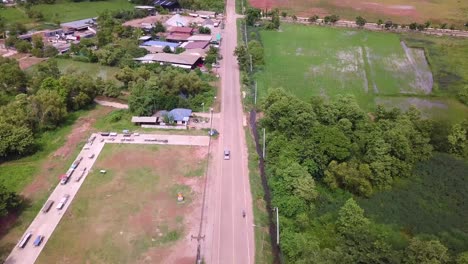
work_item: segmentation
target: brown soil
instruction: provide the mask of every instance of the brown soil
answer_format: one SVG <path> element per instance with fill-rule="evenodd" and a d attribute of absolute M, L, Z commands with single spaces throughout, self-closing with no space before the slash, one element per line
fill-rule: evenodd
<path fill-rule="evenodd" d="M 190 241 L 190 235 L 196 234 L 201 206 L 201 195 L 203 179 L 198 177 L 188 178 L 183 176 L 187 169 L 194 169 L 201 164 L 201 159 L 206 158 L 207 149 L 199 147 L 175 147 L 159 149 L 156 156 L 136 146 L 132 149 L 126 148 L 125 152 L 119 152 L 102 161 L 102 166 L 116 171 L 127 171 L 144 167 L 157 168 L 158 174 L 163 175 L 175 175 L 174 179 L 161 178 L 158 184 L 160 190 L 151 195 L 148 199 L 155 202 L 147 205 L 137 213 L 129 216 L 128 221 L 128 226 L 132 227 L 132 232 L 136 234 L 143 232 L 157 238 L 160 232 L 160 226 L 165 225 L 171 230 L 183 227 L 184 232 L 181 239 L 174 243 L 169 245 L 153 247 L 141 256 L 140 263 L 166 263 L 177 264 L 194 263 L 196 252 L 196 240 Z M 169 191 L 174 184 L 181 184 L 191 188 L 191 200 L 188 206 L 178 204 L 174 202 L 176 198 Z M 176 217 L 183 217 L 183 223 L 175 223 Z M 173 157 L 180 157 L 176 162 Z M 107 191 L 99 188 L 99 192 Z M 116 192 L 115 185 L 112 192 Z M 188 166 L 180 166 L 188 163 Z"/>
<path fill-rule="evenodd" d="M 18 59 L 19 65 L 22 70 L 23 68 L 23 70 L 28 68 L 45 60 L 48 60 L 45 58 L 39 58 L 26 56 L 20 59 Z"/>
<path fill-rule="evenodd" d="M 369 2 L 363 2 L 352 0 L 335 0 L 334 4 L 338 7 L 351 7 L 356 10 L 361 10 L 384 15 L 404 17 L 411 17 L 417 19 L 420 15 L 413 6 L 399 5 L 384 5 L 379 3 Z"/>

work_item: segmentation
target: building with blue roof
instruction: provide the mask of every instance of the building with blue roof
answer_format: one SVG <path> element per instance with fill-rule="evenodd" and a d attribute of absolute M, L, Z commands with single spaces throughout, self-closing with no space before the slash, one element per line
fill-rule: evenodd
<path fill-rule="evenodd" d="M 190 117 L 192 113 L 192 109 L 176 108 L 172 110 L 167 114 L 175 121 L 173 122 L 177 122 L 177 124 L 186 124 L 189 120 Z"/>
<path fill-rule="evenodd" d="M 167 46 L 172 50 L 170 51 L 175 51 L 176 48 L 180 46 L 180 44 L 179 43 L 175 43 L 171 42 L 162 41 L 148 40 L 150 41 L 146 41 L 141 44 L 142 46 L 157 47 L 163 48 Z"/>

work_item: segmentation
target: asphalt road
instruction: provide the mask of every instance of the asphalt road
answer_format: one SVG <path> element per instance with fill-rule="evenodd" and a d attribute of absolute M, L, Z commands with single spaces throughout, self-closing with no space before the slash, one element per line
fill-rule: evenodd
<path fill-rule="evenodd" d="M 137 136 L 132 136 L 128 138 L 124 138 L 122 134 L 112 137 L 102 137 L 97 134 L 93 134 L 90 138 L 96 136 L 92 144 L 86 144 L 76 158 L 83 157 L 82 161 L 75 170 L 67 184 L 63 185 L 59 184 L 58 174 L 57 179 L 58 184 L 48 199 L 55 201 L 48 213 L 43 213 L 40 211 L 22 237 L 28 232 L 34 233 L 25 247 L 21 249 L 16 246 L 12 251 L 5 262 L 5 264 L 30 264 L 34 263 L 64 214 L 71 203 L 92 167 L 99 154 L 106 143 L 145 144 L 182 145 L 207 146 L 209 141 L 209 136 L 169 135 L 143 134 Z M 64 207 L 60 210 L 55 208 L 65 194 L 71 195 Z M 34 247 L 33 242 L 38 235 L 46 236 L 39 247 Z M 83 168 L 86 168 L 85 172 L 78 182 L 76 179 L 82 174 Z M 94 154 L 94 158 L 89 158 L 90 154 Z"/>
<path fill-rule="evenodd" d="M 221 53 L 223 57 L 219 71 L 221 79 L 221 104 L 220 123 L 216 127 L 220 132 L 219 140 L 213 146 L 209 170 L 206 207 L 206 230 L 201 235 L 205 235 L 202 255 L 207 263 L 240 264 L 254 263 L 255 257 L 252 202 L 248 171 L 247 150 L 243 125 L 245 118 L 241 101 L 241 92 L 237 60 L 233 53 L 237 43 L 237 32 L 235 8 L 235 0 L 227 0 L 225 27 L 222 33 Z M 223 160 L 223 153 L 224 149 L 230 150 L 231 154 L 230 160 Z M 246 210 L 246 218 L 242 216 L 242 210 Z"/>

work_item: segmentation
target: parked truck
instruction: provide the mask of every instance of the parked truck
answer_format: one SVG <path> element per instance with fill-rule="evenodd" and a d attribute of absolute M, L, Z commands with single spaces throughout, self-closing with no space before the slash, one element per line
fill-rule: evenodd
<path fill-rule="evenodd" d="M 61 200 L 59 202 L 56 208 L 57 210 L 61 210 L 64 206 L 68 200 L 70 196 L 71 195 L 65 194 Z"/>
<path fill-rule="evenodd" d="M 65 185 L 68 181 L 72 175 L 75 169 L 74 168 L 70 168 L 66 173 L 67 174 L 63 174 L 60 178 L 61 179 L 60 184 Z"/>
<path fill-rule="evenodd" d="M 82 161 L 83 157 L 79 157 L 78 159 L 74 161 L 70 168 L 72 169 L 76 169 L 80 163 Z"/>

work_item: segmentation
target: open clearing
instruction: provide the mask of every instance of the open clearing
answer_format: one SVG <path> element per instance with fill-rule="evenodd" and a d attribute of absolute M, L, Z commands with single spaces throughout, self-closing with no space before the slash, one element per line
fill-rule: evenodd
<path fill-rule="evenodd" d="M 312 96 L 323 96 L 327 98 L 332 98 L 338 95 L 352 94 L 356 97 L 360 105 L 366 109 L 373 109 L 377 103 L 385 104 L 391 95 L 393 101 L 402 97 L 407 101 L 406 107 L 411 104 L 412 100 L 406 100 L 417 97 L 425 97 L 426 104 L 419 108 L 425 112 L 427 106 L 435 99 L 427 97 L 432 93 L 433 81 L 432 74 L 422 49 L 413 49 L 406 46 L 400 39 L 398 35 L 385 33 L 298 25 L 290 24 L 282 24 L 281 32 L 269 31 L 261 31 L 261 37 L 265 50 L 265 58 L 266 64 L 263 71 L 257 74 L 259 97 L 265 97 L 268 88 L 281 87 L 306 100 Z M 463 115 L 468 109 L 453 100 L 448 99 L 443 102 L 436 101 L 434 105 L 441 103 L 440 111 L 453 112 Z"/>
<path fill-rule="evenodd" d="M 329 1 L 319 0 L 295 0 L 291 1 L 273 0 L 249 0 L 250 4 L 255 7 L 265 9 L 269 9 L 277 7 L 281 10 L 286 10 L 290 13 L 300 16 L 310 16 L 316 14 L 322 17 L 329 14 L 337 14 L 341 17 L 351 20 L 360 15 L 371 21 L 375 22 L 379 19 L 386 20 L 392 20 L 398 23 L 425 22 L 429 20 L 436 24 L 444 22 L 449 24 L 453 23 L 462 27 L 468 15 L 468 1 L 452 0 L 435 1 L 419 0 L 374 0 L 370 1 L 352 0 L 333 0 Z"/>
<path fill-rule="evenodd" d="M 118 81 L 115 79 L 115 75 L 119 70 L 119 68 L 115 67 L 106 66 L 95 63 L 80 62 L 68 59 L 57 59 L 58 66 L 61 72 L 64 73 L 70 71 L 76 71 L 80 73 L 84 73 L 88 75 L 93 78 L 100 77 L 105 80 L 113 80 Z"/>
<path fill-rule="evenodd" d="M 198 209 L 200 205 L 202 178 L 207 151 L 206 147 L 166 146 L 122 144 L 106 144 L 97 161 L 67 212 L 43 250 L 36 263 L 193 263 L 194 259 L 185 257 L 195 255 L 196 243 L 190 243 L 190 236 L 196 228 Z M 182 192 L 186 198 L 184 203 L 177 203 L 177 192 Z M 107 169 L 107 174 L 100 174 L 99 169 Z"/>

